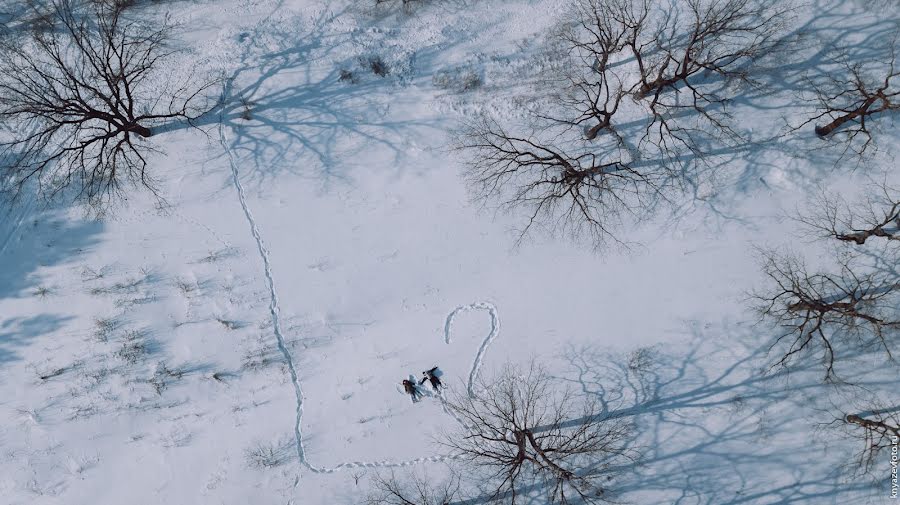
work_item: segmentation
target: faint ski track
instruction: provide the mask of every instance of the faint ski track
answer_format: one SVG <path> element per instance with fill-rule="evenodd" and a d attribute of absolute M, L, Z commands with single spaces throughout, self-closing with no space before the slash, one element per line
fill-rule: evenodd
<path fill-rule="evenodd" d="M 212 229 L 208 226 L 184 215 L 174 209 L 168 210 L 175 217 L 183 222 L 197 226 L 204 229 L 217 241 L 227 249 L 232 248 L 233 246 Z"/>
<path fill-rule="evenodd" d="M 344 469 L 361 468 L 389 468 L 406 467 L 428 462 L 442 462 L 465 457 L 460 454 L 424 457 L 401 461 L 365 461 L 345 462 L 332 467 L 316 467 L 307 460 L 303 444 L 302 423 L 304 400 L 301 384 L 291 355 L 285 344 L 285 339 L 281 331 L 279 304 L 268 250 L 264 244 L 257 224 L 247 203 L 244 189 L 240 181 L 237 163 L 231 150 L 228 145 L 224 124 L 220 117 L 219 128 L 219 140 L 228 157 L 232 173 L 233 183 L 238 194 L 240 204 L 246 218 L 264 266 L 264 271 L 270 299 L 269 310 L 278 347 L 285 359 L 290 373 L 296 399 L 296 420 L 294 428 L 298 458 L 301 464 L 314 473 L 333 473 Z M 474 382 L 480 369 L 484 354 L 491 343 L 499 334 L 500 322 L 496 307 L 489 302 L 478 302 L 457 307 L 447 316 L 444 327 L 444 339 L 447 344 L 452 343 L 450 334 L 453 320 L 458 313 L 480 309 L 487 310 L 491 317 L 491 330 L 482 343 L 473 361 L 467 385 L 468 394 L 474 397 Z M 437 395 L 444 411 L 463 426 L 464 422 L 449 409 L 442 394 L 438 391 Z M 294 488 L 299 484 L 299 477 L 295 481 Z"/>
<path fill-rule="evenodd" d="M 15 224 L 11 226 L 3 240 L 2 244 L 0 244 L 0 256 L 4 253 L 11 242 L 12 242 L 26 218 L 31 212 L 34 202 L 33 197 L 23 207 L 15 218 Z M 11 213 L 12 209 L 7 211 Z"/>

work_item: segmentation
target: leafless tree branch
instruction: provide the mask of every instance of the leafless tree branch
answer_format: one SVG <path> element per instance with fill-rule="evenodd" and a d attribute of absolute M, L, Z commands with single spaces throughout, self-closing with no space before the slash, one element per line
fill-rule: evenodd
<path fill-rule="evenodd" d="M 391 469 L 389 476 L 378 473 L 374 475 L 373 480 L 375 491 L 366 498 L 366 505 L 448 505 L 459 495 L 460 487 L 460 481 L 456 473 L 450 472 L 448 476 L 440 478 L 436 483 L 412 471 L 406 480 L 399 479 Z"/>
<path fill-rule="evenodd" d="M 860 61 L 839 50 L 833 52 L 829 68 L 817 76 L 805 79 L 815 108 L 811 116 L 793 129 L 797 130 L 809 124 L 815 124 L 815 132 L 819 137 L 834 138 L 845 145 L 844 153 L 851 152 L 861 156 L 875 145 L 869 125 L 878 115 L 900 110 L 900 89 L 897 78 L 900 72 L 896 67 L 897 39 L 899 33 L 894 33 L 881 57 L 879 52 L 872 51 L 871 59 Z"/>
<path fill-rule="evenodd" d="M 101 205 L 120 195 L 123 182 L 144 186 L 155 193 L 155 182 L 147 169 L 147 157 L 157 149 L 146 140 L 153 135 L 153 126 L 170 121 L 188 121 L 200 113 L 193 106 L 211 83 L 167 89 L 159 83 L 165 63 L 174 51 L 166 46 L 170 27 L 150 27 L 124 18 L 120 9 L 99 5 L 92 11 L 77 10 L 75 2 L 58 0 L 51 7 L 54 30 L 32 31 L 27 41 L 4 44 L 0 51 L 0 120 L 10 132 L 0 143 L 0 153 L 9 160 L 9 173 L 18 188 L 31 181 L 37 182 L 42 192 L 51 196 L 70 187 L 91 204 Z"/>
<path fill-rule="evenodd" d="M 798 220 L 805 226 L 824 238 L 831 238 L 861 246 L 874 237 L 892 241 L 900 241 L 900 193 L 885 182 L 866 185 L 864 201 L 853 204 L 849 203 L 841 195 L 821 191 L 811 207 L 812 214 L 801 214 Z"/>
<path fill-rule="evenodd" d="M 785 329 L 774 344 L 784 350 L 777 364 L 786 364 L 806 351 L 816 350 L 822 354 L 827 379 L 835 376 L 834 365 L 842 351 L 847 351 L 846 344 L 855 343 L 865 348 L 877 346 L 892 360 L 894 342 L 900 329 L 900 315 L 898 311 L 900 300 L 900 283 L 879 271 L 869 269 L 855 262 L 853 257 L 840 261 L 837 272 L 821 271 L 810 273 L 802 260 L 794 256 L 773 251 L 764 251 L 762 268 L 769 285 L 766 291 L 753 295 L 757 302 L 757 310 L 764 316 Z"/>
<path fill-rule="evenodd" d="M 693 150 L 698 148 L 692 137 L 701 133 L 701 129 L 690 124 L 701 118 L 720 135 L 736 136 L 728 121 L 730 114 L 726 107 L 736 85 L 760 85 L 752 77 L 753 64 L 760 58 L 772 55 L 782 42 L 782 35 L 790 16 L 791 4 L 769 0 L 729 0 L 723 1 L 689 0 L 662 5 L 643 0 L 582 0 L 577 4 L 573 18 L 559 33 L 564 46 L 585 71 L 574 73 L 567 105 L 574 106 L 579 113 L 572 124 L 593 123 L 584 130 L 588 140 L 594 139 L 599 132 L 613 125 L 612 118 L 619 111 L 623 97 L 629 95 L 642 104 L 650 120 L 642 138 L 669 153 L 674 147 L 670 143 L 683 144 Z"/>
<path fill-rule="evenodd" d="M 890 450 L 892 446 L 896 447 L 900 438 L 900 414 L 896 410 L 888 412 L 874 411 L 863 414 L 850 414 L 845 417 L 845 422 L 857 428 L 857 434 L 863 441 L 864 446 L 859 458 L 859 463 L 863 471 L 867 473 L 872 470 L 880 455 Z"/>
<path fill-rule="evenodd" d="M 497 197 L 505 208 L 525 208 L 530 216 L 519 237 L 524 237 L 535 224 L 546 224 L 558 231 L 576 236 L 587 235 L 595 246 L 602 246 L 611 241 L 622 243 L 614 234 L 615 228 L 625 214 L 640 219 L 643 214 L 664 197 L 664 190 L 672 181 L 674 175 L 660 165 L 645 165 L 642 169 L 634 168 L 627 152 L 619 151 L 616 139 L 606 152 L 598 147 L 581 154 L 571 154 L 553 144 L 534 138 L 509 134 L 497 123 L 489 120 L 471 124 L 459 141 L 460 146 L 471 157 L 466 179 L 477 200 L 487 201 Z"/>
<path fill-rule="evenodd" d="M 695 180 L 719 147 L 739 138 L 729 121 L 728 105 L 740 85 L 760 85 L 751 75 L 756 61 L 777 51 L 790 16 L 790 3 L 771 0 L 687 0 L 662 4 L 641 0 L 579 0 L 552 38 L 560 58 L 549 78 L 560 90 L 545 106 L 547 111 L 534 113 L 538 136 L 509 132 L 491 120 L 471 125 L 459 144 L 470 153 L 468 179 L 477 201 L 499 199 L 503 208 L 525 208 L 528 217 L 520 239 L 537 223 L 592 243 L 596 247 L 626 243 L 615 236 L 622 220 L 638 221 L 650 216 L 674 191 L 699 183 Z M 572 129 L 581 129 L 589 144 L 568 135 Z"/>
<path fill-rule="evenodd" d="M 518 503 L 523 494 L 527 494 L 526 486 L 535 486 L 545 494 L 549 503 L 595 503 L 607 500 L 608 492 L 600 485 L 601 477 L 610 477 L 613 465 L 634 457 L 626 442 L 633 427 L 627 421 L 620 419 L 602 419 L 592 401 L 578 398 L 568 389 L 559 388 L 541 368 L 533 364 L 527 371 L 508 366 L 493 380 L 482 383 L 483 392 L 475 398 L 458 393 L 448 401 L 448 405 L 465 425 L 464 429 L 447 435 L 442 443 L 484 472 L 489 486 L 491 499 L 502 498 L 512 504 Z"/>

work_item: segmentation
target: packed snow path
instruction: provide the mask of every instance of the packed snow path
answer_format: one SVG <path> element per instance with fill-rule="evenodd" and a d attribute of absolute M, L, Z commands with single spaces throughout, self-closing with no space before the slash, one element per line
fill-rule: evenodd
<path fill-rule="evenodd" d="M 270 299 L 269 309 L 273 326 L 273 332 L 276 338 L 277 344 L 286 361 L 294 389 L 296 400 L 296 420 L 294 428 L 298 457 L 301 463 L 305 462 L 305 456 L 302 441 L 301 426 L 303 403 L 303 397 L 301 385 L 291 355 L 287 349 L 281 329 L 279 314 L 279 305 L 268 251 L 263 242 L 256 222 L 247 204 L 244 188 L 241 184 L 236 161 L 227 141 L 224 125 L 220 116 L 219 131 L 220 142 L 227 154 L 232 173 L 233 183 L 237 191 L 240 203 L 263 262 L 265 277 Z"/>
<path fill-rule="evenodd" d="M 302 422 L 304 399 L 302 388 L 291 354 L 287 348 L 281 329 L 279 304 L 268 250 L 265 246 L 257 224 L 247 203 L 244 188 L 240 181 L 237 163 L 228 144 L 224 123 L 220 117 L 219 128 L 219 140 L 228 157 L 232 175 L 233 184 L 237 192 L 239 201 L 263 263 L 266 283 L 270 297 L 269 310 L 277 345 L 287 364 L 296 398 L 296 416 L 294 428 L 297 455 L 300 463 L 314 473 L 332 473 L 343 469 L 360 468 L 382 468 L 405 467 L 427 462 L 441 462 L 462 457 L 459 455 L 451 455 L 424 457 L 402 461 L 365 461 L 345 462 L 332 467 L 317 467 L 310 463 L 306 457 L 303 441 Z M 483 361 L 484 354 L 494 339 L 499 335 L 500 321 L 496 307 L 489 302 L 478 302 L 457 307 L 447 316 L 444 327 L 444 342 L 450 345 L 452 323 L 458 313 L 474 310 L 487 310 L 491 318 L 491 328 L 474 357 L 467 384 L 468 395 L 475 396 L 474 385 Z M 445 412 L 462 424 L 461 420 L 448 408 L 443 397 L 439 392 L 438 396 Z"/>
<path fill-rule="evenodd" d="M 471 398 L 475 396 L 474 385 L 479 371 L 481 367 L 485 352 L 492 342 L 498 336 L 500 329 L 500 322 L 496 307 L 488 302 L 480 302 L 458 307 L 447 316 L 444 328 L 444 333 L 445 343 L 451 344 L 451 329 L 454 318 L 459 313 L 467 311 L 480 309 L 487 310 L 491 317 L 491 331 L 483 341 L 473 361 L 469 376 L 467 387 L 468 394 Z"/>

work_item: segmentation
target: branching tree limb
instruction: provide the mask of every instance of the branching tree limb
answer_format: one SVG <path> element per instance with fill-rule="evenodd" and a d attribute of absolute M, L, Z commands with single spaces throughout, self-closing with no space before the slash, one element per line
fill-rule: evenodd
<path fill-rule="evenodd" d="M 573 20 L 560 32 L 564 47 L 590 72 L 575 73 L 570 101 L 580 113 L 572 123 L 579 124 L 592 121 L 593 125 L 585 129 L 585 136 L 591 141 L 601 131 L 612 126 L 612 118 L 619 109 L 623 97 L 628 93 L 644 105 L 651 119 L 643 137 L 668 151 L 671 140 L 694 147 L 689 136 L 698 132 L 689 127 L 678 116 L 700 117 L 723 134 L 734 134 L 726 120 L 730 117 L 725 106 L 731 98 L 728 87 L 737 84 L 758 84 L 752 77 L 752 66 L 757 59 L 771 55 L 782 42 L 781 38 L 790 13 L 790 3 L 767 0 L 727 0 L 723 1 L 689 0 L 660 6 L 645 0 L 581 0 L 576 7 Z"/>
<path fill-rule="evenodd" d="M 507 367 L 496 379 L 482 384 L 484 390 L 479 396 L 471 397 L 458 394 L 447 403 L 466 427 L 459 432 L 447 435 L 443 443 L 485 472 L 491 500 L 502 498 L 512 504 L 518 503 L 530 485 L 545 493 L 550 503 L 593 503 L 604 501 L 608 494 L 600 484 L 600 477 L 611 477 L 609 467 L 631 456 L 627 441 L 631 432 L 631 425 L 625 420 L 600 418 L 591 401 L 581 401 L 569 389 L 559 389 L 542 369 L 533 365 L 528 371 Z"/>
<path fill-rule="evenodd" d="M 584 126 L 585 137 L 589 140 L 595 139 L 600 132 L 612 126 L 612 118 L 619 110 L 623 98 L 634 89 L 635 84 L 611 66 L 627 44 L 633 44 L 643 30 L 650 12 L 649 3 L 626 0 L 584 0 L 577 3 L 571 20 L 561 28 L 558 35 L 564 52 L 572 59 L 576 70 L 568 75 L 569 89 L 562 99 L 563 105 L 578 112 L 577 116 L 569 122 L 574 125 Z"/>
<path fill-rule="evenodd" d="M 777 364 L 786 364 L 805 351 L 818 350 L 822 355 L 827 378 L 835 377 L 834 365 L 840 353 L 847 350 L 846 345 L 853 342 L 865 347 L 877 346 L 882 349 L 889 359 L 893 356 L 894 341 L 900 332 L 900 286 L 896 279 L 888 278 L 880 272 L 855 264 L 852 258 L 840 262 L 838 271 L 809 273 L 801 259 L 767 250 L 763 260 L 763 273 L 768 277 L 769 287 L 767 291 L 754 295 L 758 303 L 757 308 L 761 314 L 785 329 L 784 333 L 777 339 L 776 345 L 783 345 L 784 352 Z"/>
<path fill-rule="evenodd" d="M 636 63 L 639 80 L 633 95 L 645 105 L 650 118 L 643 135 L 643 142 L 652 146 L 670 163 L 675 163 L 680 152 L 685 148 L 701 160 L 706 154 L 709 143 L 742 141 L 740 133 L 733 127 L 729 105 L 741 88 L 761 85 L 753 76 L 754 66 L 758 59 L 776 54 L 783 41 L 782 36 L 791 17 L 791 3 L 771 0 L 687 0 L 682 8 L 659 15 L 656 24 L 648 29 L 646 36 L 626 46 Z"/>
<path fill-rule="evenodd" d="M 724 145 L 740 138 L 732 127 L 727 106 L 740 85 L 757 85 L 751 73 L 757 60 L 771 55 L 779 48 L 790 11 L 790 3 L 771 0 L 685 0 L 662 4 L 644 0 L 580 0 L 553 36 L 560 57 L 548 77 L 559 89 L 548 102 L 540 102 L 546 110 L 534 113 L 538 135 L 512 133 L 489 121 L 472 126 L 460 144 L 470 153 L 468 180 L 477 200 L 499 198 L 502 207 L 525 208 L 528 215 L 525 233 L 538 222 L 601 247 L 611 242 L 623 244 L 613 233 L 626 217 L 630 222 L 652 216 L 658 204 L 667 201 L 673 191 L 695 186 L 704 170 L 715 170 L 709 161 Z M 581 129 L 589 144 L 570 136 L 572 129 Z"/>
<path fill-rule="evenodd" d="M 651 109 L 659 103 L 664 91 L 682 86 L 686 87 L 694 104 L 709 104 L 723 101 L 720 97 L 704 92 L 690 82 L 690 78 L 704 74 L 713 74 L 724 80 L 751 82 L 750 65 L 755 59 L 768 54 L 781 43 L 780 37 L 790 8 L 789 3 L 769 0 L 726 0 L 722 1 L 686 0 L 684 9 L 666 16 L 654 29 L 649 43 L 636 40 L 626 45 L 638 66 L 641 84 L 636 91 L 638 97 L 651 99 Z"/>
<path fill-rule="evenodd" d="M 892 241 L 900 241 L 900 193 L 885 182 L 878 184 L 870 184 L 865 189 L 865 200 L 853 206 L 839 195 L 822 191 L 812 206 L 813 212 L 809 215 L 801 215 L 798 220 L 807 227 L 823 237 L 856 244 L 861 246 L 874 237 Z"/>
<path fill-rule="evenodd" d="M 851 341 L 866 347 L 878 347 L 890 360 L 900 333 L 900 278 L 895 268 L 898 250 L 895 245 L 900 237 L 900 195 L 885 182 L 866 185 L 863 200 L 852 205 L 839 195 L 823 191 L 809 204 L 810 211 L 800 214 L 798 220 L 817 237 L 833 240 L 844 248 L 836 251 L 834 262 L 837 268 L 809 273 L 801 259 L 767 250 L 763 254 L 763 271 L 770 281 L 767 291 L 755 295 L 761 313 L 787 330 L 777 341 L 788 345 L 779 363 L 786 363 L 804 350 L 817 349 L 823 353 L 827 377 L 832 377 L 838 355 Z M 878 239 L 885 239 L 880 245 L 874 242 Z"/>
<path fill-rule="evenodd" d="M 393 469 L 388 476 L 376 473 L 373 479 L 375 491 L 366 498 L 366 505 L 448 505 L 458 496 L 460 489 L 460 482 L 458 476 L 451 472 L 449 476 L 435 483 L 413 472 L 408 480 L 404 481 L 397 478 Z"/>
<path fill-rule="evenodd" d="M 815 106 L 814 114 L 794 129 L 798 129 L 810 124 L 815 124 L 815 133 L 821 137 L 840 137 L 840 141 L 846 144 L 845 153 L 849 150 L 860 156 L 875 144 L 868 124 L 880 114 L 900 110 L 900 85 L 898 81 L 900 70 L 896 66 L 897 40 L 899 34 L 895 33 L 891 38 L 883 55 L 876 51 L 866 54 L 867 60 L 859 61 L 840 51 L 834 53 L 831 68 L 817 79 L 809 78 L 806 82 L 813 96 L 812 101 Z"/>
<path fill-rule="evenodd" d="M 46 194 L 53 195 L 70 186 L 91 204 L 103 204 L 119 194 L 123 182 L 142 185 L 155 192 L 155 184 L 147 169 L 147 155 L 156 150 L 146 139 L 153 135 L 153 126 L 164 122 L 188 120 L 200 114 L 193 106 L 210 84 L 166 90 L 159 76 L 173 50 L 166 47 L 169 27 L 149 27 L 123 18 L 121 10 L 100 5 L 88 15 L 75 9 L 73 2 L 62 0 L 52 4 L 54 30 L 33 31 L 29 40 L 23 44 L 6 44 L 0 51 L 0 121 L 9 129 L 9 136 L 0 142 L 0 153 L 12 161 L 8 169 L 18 187 L 35 180 Z"/>
<path fill-rule="evenodd" d="M 821 191 L 809 203 L 809 209 L 796 219 L 818 239 L 831 242 L 835 267 L 826 267 L 814 273 L 809 272 L 801 259 L 791 255 L 763 251 L 763 271 L 769 279 L 766 290 L 755 295 L 760 313 L 783 328 L 771 349 L 778 348 L 778 365 L 799 359 L 806 352 L 821 352 L 826 371 L 826 379 L 839 378 L 844 374 L 836 371 L 837 363 L 853 355 L 873 356 L 872 350 L 892 361 L 900 332 L 900 274 L 897 270 L 900 198 L 885 180 L 864 186 L 863 199 L 851 204 L 839 194 Z M 869 406 L 881 402 L 876 399 L 859 402 L 866 407 L 866 412 L 847 414 L 846 410 L 828 426 L 842 427 L 842 431 L 863 440 L 863 446 L 854 464 L 865 474 L 870 473 L 877 458 L 886 449 L 900 440 L 900 419 L 897 408 L 880 409 Z M 860 394 L 868 393 L 867 389 L 854 387 L 853 396 L 844 402 L 858 403 Z M 863 366 L 872 367 L 871 359 Z"/>
<path fill-rule="evenodd" d="M 880 455 L 890 450 L 891 446 L 896 447 L 900 441 L 900 415 L 896 410 L 890 411 L 874 411 L 861 414 L 852 414 L 845 417 L 845 422 L 857 428 L 857 432 L 865 445 L 860 454 L 859 463 L 864 472 L 869 472 L 877 462 Z"/>
<path fill-rule="evenodd" d="M 465 176 L 477 200 L 499 198 L 505 208 L 526 208 L 530 217 L 520 236 L 525 235 L 537 222 L 545 223 L 558 231 L 578 236 L 586 234 L 596 246 L 604 245 L 610 240 L 620 242 L 612 233 L 624 213 L 638 217 L 663 197 L 663 190 L 673 175 L 659 165 L 648 165 L 641 169 L 632 168 L 630 159 L 614 145 L 607 153 L 596 151 L 572 155 L 552 145 L 533 138 L 511 135 L 495 122 L 485 121 L 471 125 L 460 140 L 460 145 L 470 156 L 470 166 Z"/>

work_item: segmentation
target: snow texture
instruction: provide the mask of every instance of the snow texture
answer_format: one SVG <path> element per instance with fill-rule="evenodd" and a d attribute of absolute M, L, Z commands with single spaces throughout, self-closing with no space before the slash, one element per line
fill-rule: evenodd
<path fill-rule="evenodd" d="M 860 444 L 833 421 L 845 409 L 864 411 L 868 394 L 897 398 L 897 368 L 876 366 L 870 353 L 850 359 L 842 384 L 825 383 L 815 357 L 787 369 L 772 367 L 774 329 L 748 309 L 747 293 L 761 285 L 758 246 L 790 248 L 819 266 L 830 252 L 800 236 L 793 216 L 819 188 L 837 191 L 849 198 L 869 178 L 897 181 L 895 151 L 900 139 L 889 115 L 871 123 L 880 149 L 855 171 L 836 162 L 826 142 L 808 131 L 784 132 L 810 112 L 798 99 L 807 71 L 838 41 L 864 53 L 896 30 L 898 15 L 892 4 L 826 0 L 798 3 L 794 33 L 800 47 L 759 76 L 770 86 L 764 95 L 752 90 L 728 103 L 737 128 L 753 142 L 717 151 L 714 177 L 690 185 L 669 207 L 618 230 L 630 248 L 599 251 L 555 233 L 552 222 L 519 242 L 524 215 L 497 208 L 498 201 L 474 202 L 462 176 L 465 156 L 451 147 L 460 124 L 486 114 L 520 133 L 554 97 L 557 62 L 548 39 L 572 3 L 561 0 L 464 0 L 401 2 L 338 0 L 180 0 L 133 3 L 128 15 L 153 24 L 167 17 L 178 24 L 172 46 L 185 49 L 170 70 L 174 77 L 224 76 L 226 87 L 216 110 L 191 124 L 171 124 L 152 138 L 160 150 L 148 159 L 165 201 L 137 191 L 101 219 L 88 218 L 80 207 L 41 201 L 30 187 L 0 220 L 0 503 L 15 505 L 270 503 L 349 505 L 364 501 L 381 469 L 444 471 L 450 465 L 472 471 L 466 460 L 433 443 L 435 435 L 460 428 L 443 390 L 423 389 L 423 400 L 413 404 L 398 383 L 438 364 L 446 390 L 476 396 L 478 380 L 507 365 L 540 361 L 561 384 L 597 401 L 603 417 L 634 422 L 633 442 L 642 455 L 609 485 L 622 503 L 697 505 L 845 505 L 890 503 L 886 460 L 878 461 L 877 479 L 858 478 L 847 467 Z"/>

